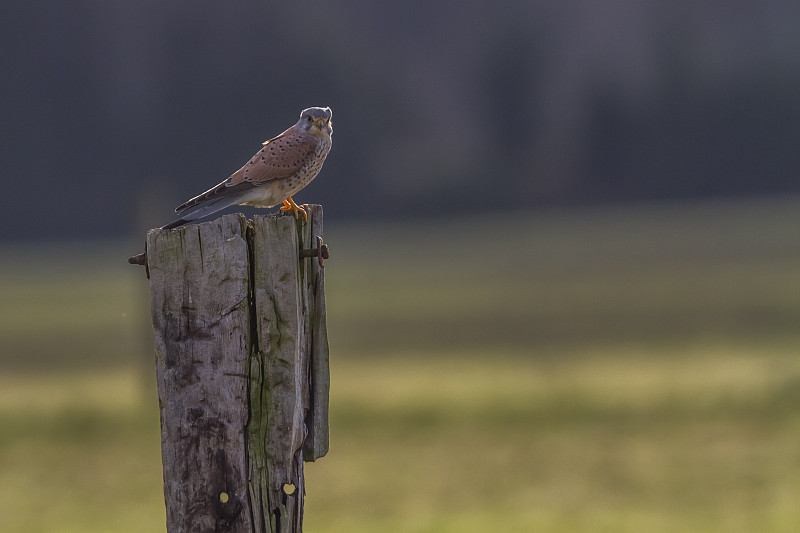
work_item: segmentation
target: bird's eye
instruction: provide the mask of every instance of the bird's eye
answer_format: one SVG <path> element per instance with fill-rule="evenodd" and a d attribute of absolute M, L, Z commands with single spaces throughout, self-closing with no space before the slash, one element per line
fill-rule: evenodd
<path fill-rule="evenodd" d="M 310 123 L 312 120 L 313 120 L 311 116 L 308 116 L 307 119 Z"/>

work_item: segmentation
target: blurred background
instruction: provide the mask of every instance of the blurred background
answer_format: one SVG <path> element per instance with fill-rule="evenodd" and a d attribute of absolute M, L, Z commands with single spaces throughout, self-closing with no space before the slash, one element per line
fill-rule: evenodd
<path fill-rule="evenodd" d="M 3 192 L 0 231 L 0 506 L 9 532 L 164 531 L 159 427 L 146 278 L 125 260 L 141 249 L 146 230 L 173 220 L 172 207 L 226 178 L 309 105 L 334 109 L 334 147 L 319 178 L 295 198 L 323 205 L 330 253 L 326 274 L 332 381 L 330 455 L 307 467 L 306 528 L 313 531 L 456 532 L 487 531 L 794 531 L 800 519 L 800 357 L 800 181 L 800 3 L 775 0 L 753 3 L 636 1 L 378 2 L 91 2 L 47 3 L 7 0 L 0 8 Z"/>

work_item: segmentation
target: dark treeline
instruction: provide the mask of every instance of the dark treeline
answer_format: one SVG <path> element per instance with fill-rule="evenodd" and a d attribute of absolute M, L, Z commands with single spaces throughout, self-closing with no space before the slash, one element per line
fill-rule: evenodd
<path fill-rule="evenodd" d="M 640 0 L 541 2 L 436 1 L 389 3 L 360 0 L 336 3 L 174 0 L 39 2 L 7 0 L 0 9 L 6 27 L 1 36 L 4 54 L 2 138 L 4 207 L 0 216 L 0 239 L 114 237 L 130 229 L 141 202 L 159 203 L 152 226 L 171 220 L 171 207 L 226 177 L 259 148 L 260 142 L 294 123 L 301 108 L 318 104 L 334 108 L 334 148 L 322 174 L 297 200 L 323 203 L 333 218 L 369 217 L 379 210 L 391 216 L 461 213 L 508 208 L 799 192 L 800 86 L 800 3 L 777 0 L 753 3 Z"/>

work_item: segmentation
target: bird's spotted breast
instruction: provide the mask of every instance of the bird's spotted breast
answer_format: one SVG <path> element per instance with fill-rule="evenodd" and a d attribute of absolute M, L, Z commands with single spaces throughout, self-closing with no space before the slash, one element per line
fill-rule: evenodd
<path fill-rule="evenodd" d="M 287 179 L 287 188 L 286 192 L 287 196 L 291 196 L 309 184 L 318 174 L 330 150 L 331 146 L 330 139 L 323 139 L 318 145 L 312 156 L 308 158 L 306 164 L 301 167 L 295 174 Z"/>

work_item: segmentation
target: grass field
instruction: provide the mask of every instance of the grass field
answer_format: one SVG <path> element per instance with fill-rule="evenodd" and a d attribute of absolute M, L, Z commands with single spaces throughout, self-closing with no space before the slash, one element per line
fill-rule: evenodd
<path fill-rule="evenodd" d="M 402 224 L 339 227 L 334 220 L 325 221 L 332 257 L 325 268 L 332 358 L 331 449 L 328 456 L 307 466 L 306 530 L 321 532 L 620 532 L 795 531 L 800 519 L 800 331 L 800 199 L 793 199 L 516 215 Z M 46 249 L 4 249 L 0 263 L 0 504 L 3 532 L 164 532 L 158 415 L 148 331 L 147 286 L 141 271 L 124 263 L 133 250 L 118 246 L 65 245 Z"/>

